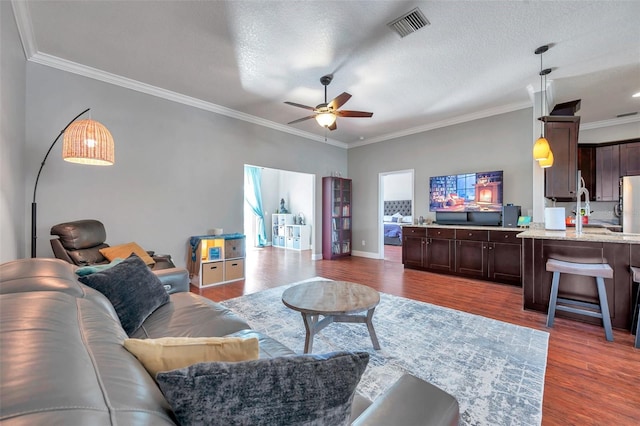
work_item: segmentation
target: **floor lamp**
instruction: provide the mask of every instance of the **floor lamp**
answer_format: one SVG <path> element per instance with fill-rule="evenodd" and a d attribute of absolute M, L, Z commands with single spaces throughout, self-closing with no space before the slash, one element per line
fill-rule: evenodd
<path fill-rule="evenodd" d="M 31 211 L 32 238 L 31 247 L 31 257 L 36 258 L 36 248 L 37 234 L 36 225 L 37 213 L 36 192 L 41 172 L 50 153 L 60 137 L 64 134 L 62 154 L 64 160 L 69 162 L 92 165 L 114 165 L 114 143 L 113 138 L 107 128 L 100 123 L 90 119 L 76 120 L 91 109 L 87 108 L 71 120 L 57 136 L 47 151 L 41 164 L 35 181 Z"/>

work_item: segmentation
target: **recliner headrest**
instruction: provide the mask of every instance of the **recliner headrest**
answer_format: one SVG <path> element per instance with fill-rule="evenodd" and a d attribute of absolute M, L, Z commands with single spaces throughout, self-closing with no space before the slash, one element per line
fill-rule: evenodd
<path fill-rule="evenodd" d="M 68 250 L 75 250 L 89 248 L 102 244 L 106 241 L 106 232 L 104 226 L 100 221 L 94 220 L 79 220 L 70 222 L 58 224 L 52 227 L 50 233 L 58 236 L 64 248 Z"/>

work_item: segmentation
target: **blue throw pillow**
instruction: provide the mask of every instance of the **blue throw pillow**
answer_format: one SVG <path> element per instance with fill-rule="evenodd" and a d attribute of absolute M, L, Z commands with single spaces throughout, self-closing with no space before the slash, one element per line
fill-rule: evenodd
<path fill-rule="evenodd" d="M 289 356 L 233 363 L 225 362 L 201 363 L 180 369 L 157 373 L 156 380 L 172 408 L 180 424 L 187 425 L 201 424 L 214 425 L 296 425 L 309 424 L 348 425 L 354 393 L 369 360 L 367 352 L 335 352 L 324 355 L 309 355 Z"/>
<path fill-rule="evenodd" d="M 117 258 L 107 264 L 98 264 L 80 267 L 74 272 L 79 276 L 84 276 L 88 275 L 108 269 L 118 264 L 124 260 L 121 258 Z"/>
<path fill-rule="evenodd" d="M 78 278 L 80 282 L 95 289 L 105 295 L 114 307 L 122 326 L 126 333 L 130 335 L 138 329 L 149 315 L 158 308 L 169 301 L 169 297 L 161 281 L 137 255 L 133 254 L 131 256 L 111 268 Z"/>

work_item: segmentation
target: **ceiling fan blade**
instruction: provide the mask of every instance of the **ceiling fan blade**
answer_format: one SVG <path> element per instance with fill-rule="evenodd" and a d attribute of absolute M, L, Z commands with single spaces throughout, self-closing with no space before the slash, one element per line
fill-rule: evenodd
<path fill-rule="evenodd" d="M 372 117 L 373 113 L 372 112 L 356 111 L 342 110 L 338 110 L 340 111 L 334 111 L 334 112 L 337 116 L 344 117 Z"/>
<path fill-rule="evenodd" d="M 327 128 L 331 131 L 338 129 L 337 128 L 337 121 L 335 121 L 332 125 Z"/>
<path fill-rule="evenodd" d="M 339 108 L 348 101 L 351 97 L 350 93 L 344 92 L 335 98 L 330 102 L 329 101 L 328 107 L 332 108 L 332 109 L 336 110 Z"/>
<path fill-rule="evenodd" d="M 286 124 L 293 124 L 304 121 L 310 119 L 315 118 L 315 115 L 311 115 L 311 116 L 304 117 L 290 122 Z"/>
<path fill-rule="evenodd" d="M 308 106 L 292 102 L 286 101 L 283 103 L 293 106 L 310 110 L 315 111 L 315 108 Z"/>

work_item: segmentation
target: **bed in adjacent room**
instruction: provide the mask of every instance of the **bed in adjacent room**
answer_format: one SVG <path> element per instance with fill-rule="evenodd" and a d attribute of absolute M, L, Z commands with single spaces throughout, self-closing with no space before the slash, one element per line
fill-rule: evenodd
<path fill-rule="evenodd" d="M 392 201 L 384 201 L 384 213 L 383 220 L 384 242 L 385 245 L 393 245 L 398 246 L 402 245 L 402 224 L 413 224 L 412 211 L 412 200 L 394 200 Z"/>

